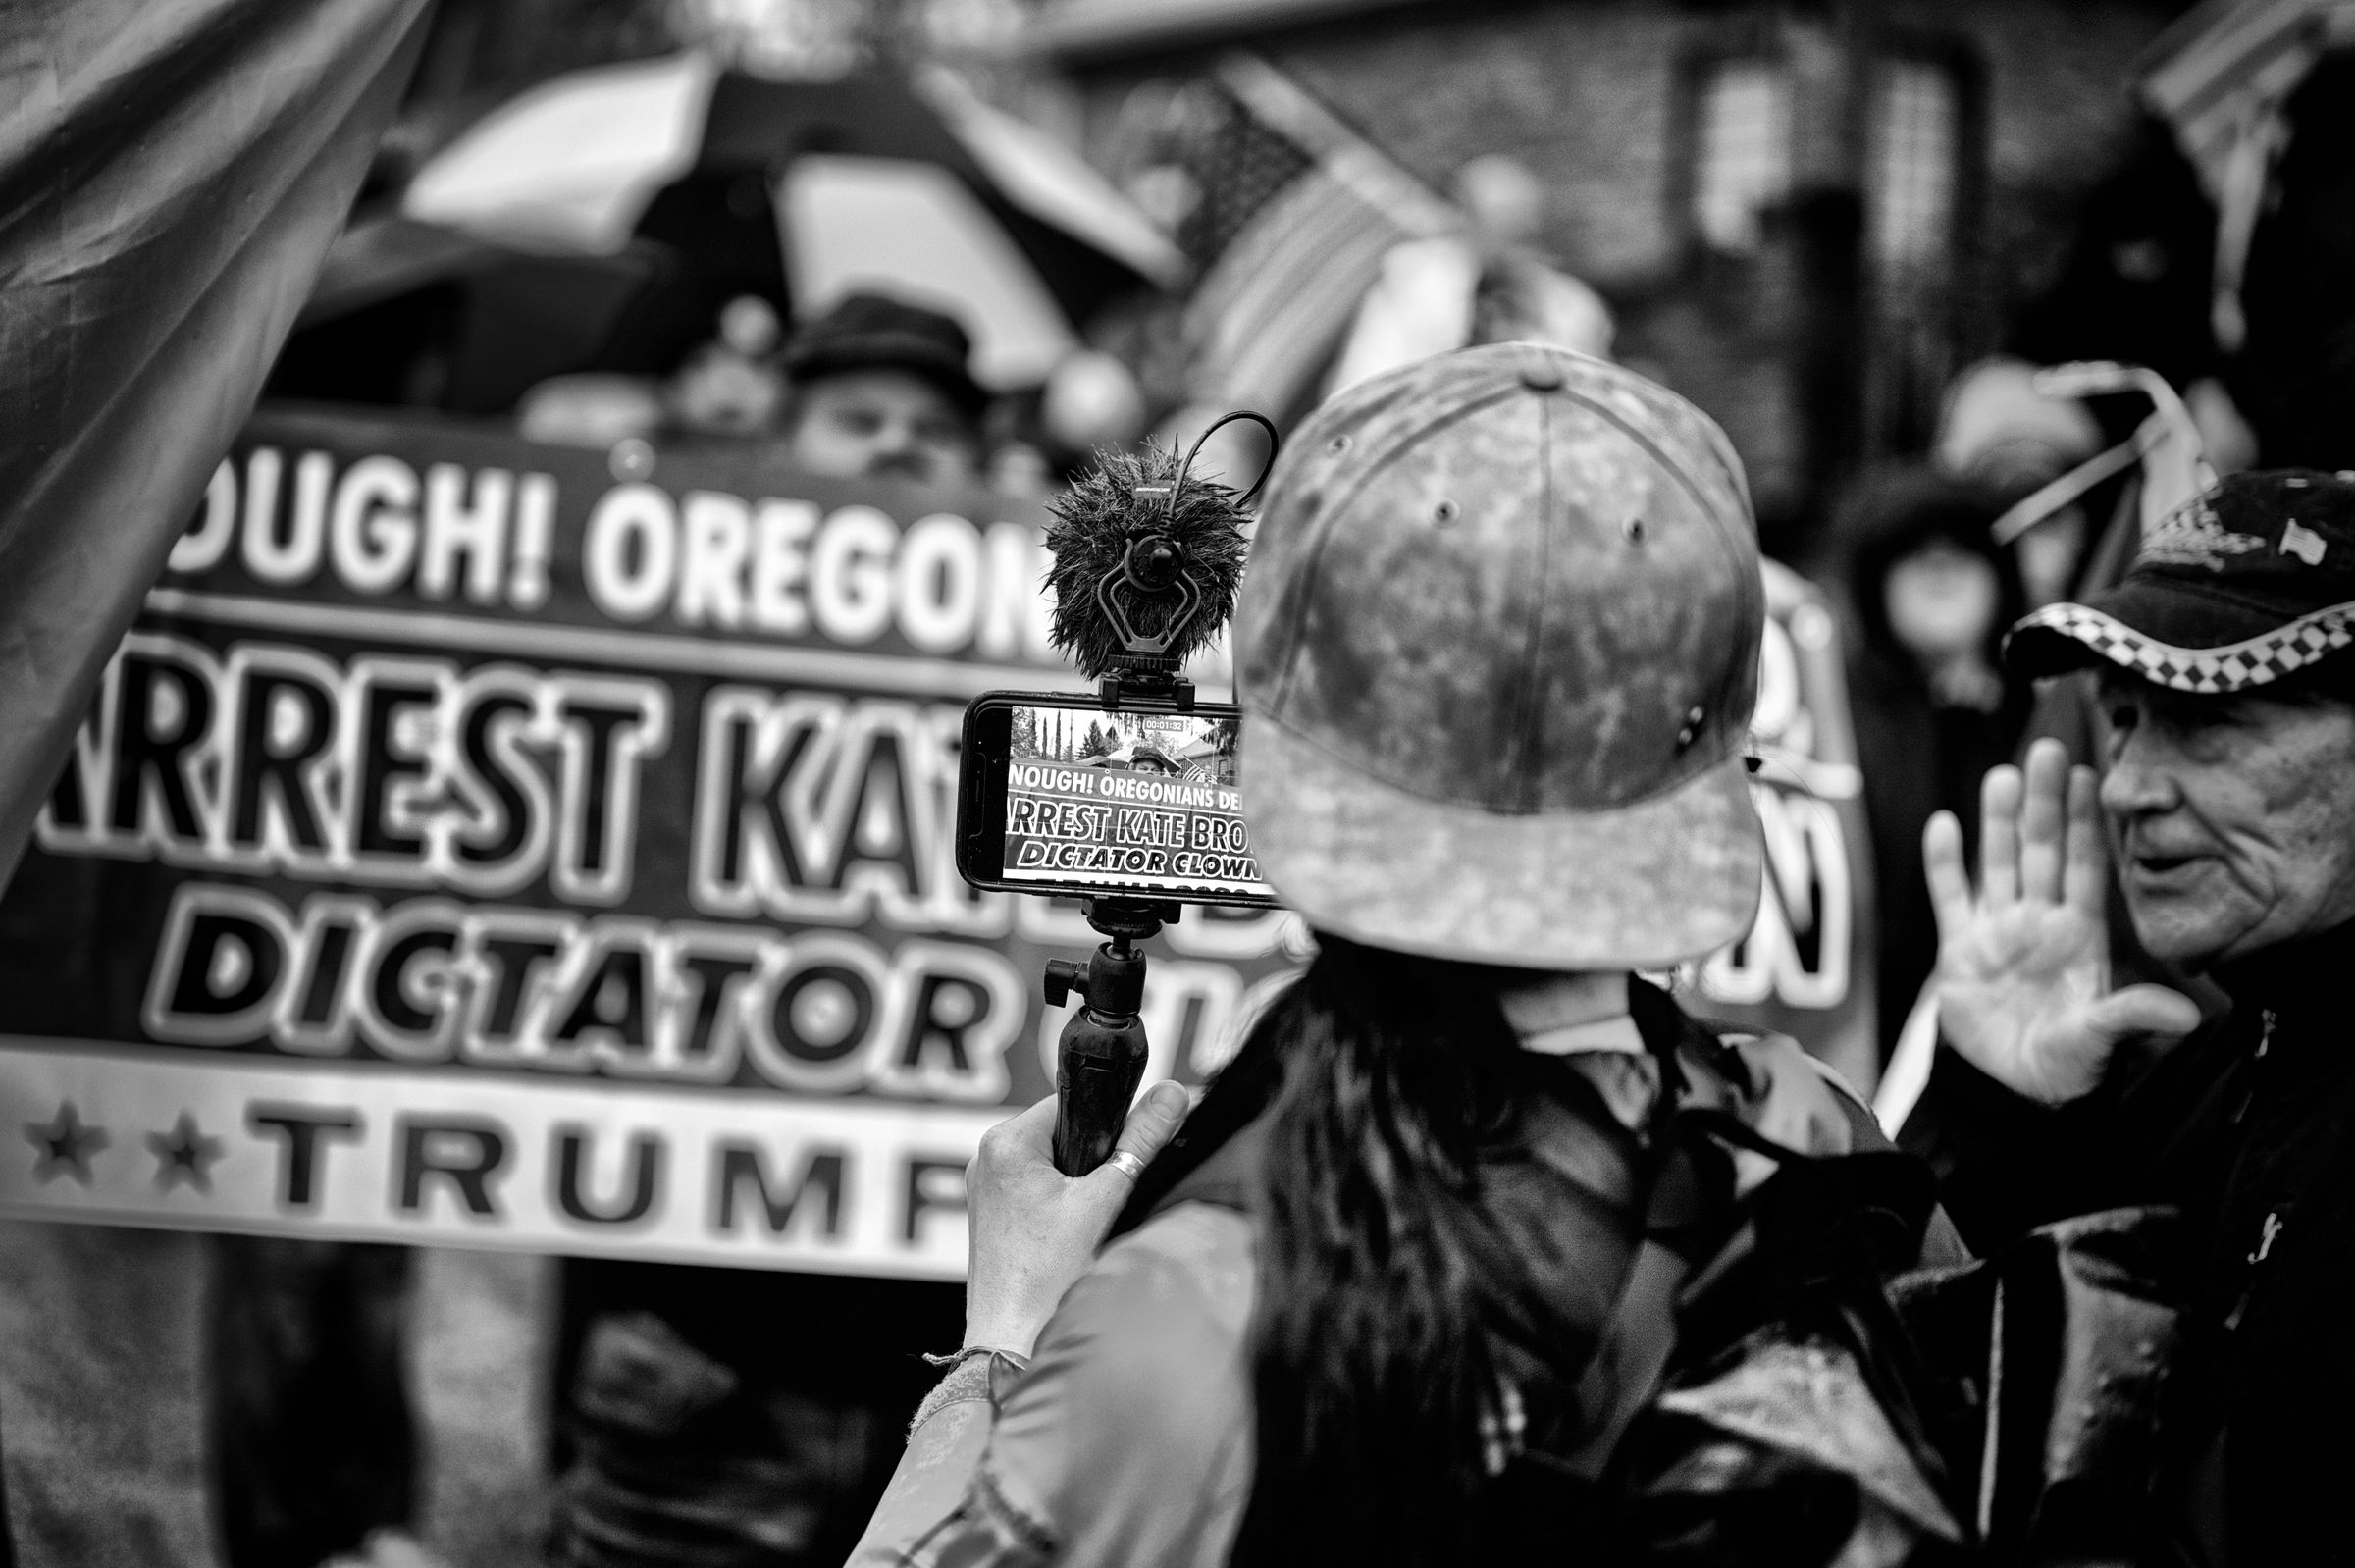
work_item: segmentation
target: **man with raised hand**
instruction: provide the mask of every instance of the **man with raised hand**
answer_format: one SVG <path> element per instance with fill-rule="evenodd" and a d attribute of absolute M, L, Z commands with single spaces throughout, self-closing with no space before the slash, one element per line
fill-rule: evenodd
<path fill-rule="evenodd" d="M 1996 768 L 1984 783 L 1980 884 L 1971 890 L 1955 818 L 1934 817 L 1924 847 L 1941 940 L 1936 988 L 1944 1052 L 1904 1139 L 1939 1168 L 1946 1204 L 1974 1246 L 1985 1252 L 2046 1221 L 2119 1206 L 2167 1203 L 2184 1212 L 2186 1335 L 2172 1377 L 2153 1511 L 2157 1559 L 2214 1567 L 2343 1560 L 2355 1534 L 2355 1338 L 2345 1328 L 2355 1289 L 2355 1052 L 2348 986 L 2355 973 L 2355 481 L 2318 472 L 2235 475 L 2149 533 L 2125 580 L 2086 602 L 2048 605 L 2015 628 L 2005 655 L 2024 675 L 2096 670 L 2107 769 L 2071 768 L 2059 743 L 2038 742 L 2022 769 Z M 2181 994 L 2151 984 L 2111 991 L 2103 899 L 2112 856 L 2137 939 L 2156 958 L 2220 981 L 2232 1006 L 2209 1020 Z"/>

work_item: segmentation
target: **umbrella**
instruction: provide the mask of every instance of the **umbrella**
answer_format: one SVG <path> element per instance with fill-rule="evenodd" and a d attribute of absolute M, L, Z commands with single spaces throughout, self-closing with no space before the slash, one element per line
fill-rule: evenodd
<path fill-rule="evenodd" d="M 422 167 L 401 197 L 399 220 L 445 237 L 443 277 L 476 278 L 544 257 L 631 264 L 705 295 L 758 291 L 812 314 L 855 287 L 875 286 L 954 311 L 974 335 L 977 376 L 999 386 L 1033 382 L 1075 343 L 1072 324 L 1140 283 L 1173 283 L 1183 265 L 1177 249 L 1107 183 L 1053 139 L 979 101 L 943 73 L 912 81 L 870 71 L 828 81 L 775 81 L 721 68 L 695 52 L 561 76 L 496 110 Z M 353 232 L 341 296 L 364 298 L 362 252 L 401 249 Z M 409 233 L 408 250 L 433 248 Z"/>
<path fill-rule="evenodd" d="M 378 210 L 356 214 L 333 246 L 269 383 L 270 394 L 380 403 L 421 403 L 463 414 L 504 414 L 528 388 L 550 377 L 588 369 L 658 376 L 711 333 L 719 305 L 736 292 L 778 293 L 773 242 L 767 284 L 739 272 L 694 267 L 675 245 L 637 237 L 605 255 L 535 249 Z"/>

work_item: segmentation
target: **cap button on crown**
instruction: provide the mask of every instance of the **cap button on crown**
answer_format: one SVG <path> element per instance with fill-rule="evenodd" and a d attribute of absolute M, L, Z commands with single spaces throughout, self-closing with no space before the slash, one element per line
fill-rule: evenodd
<path fill-rule="evenodd" d="M 1519 373 L 1522 384 L 1530 390 L 1544 392 L 1557 390 L 1564 384 L 1560 367 L 1548 357 L 1533 353 L 1523 359 Z"/>

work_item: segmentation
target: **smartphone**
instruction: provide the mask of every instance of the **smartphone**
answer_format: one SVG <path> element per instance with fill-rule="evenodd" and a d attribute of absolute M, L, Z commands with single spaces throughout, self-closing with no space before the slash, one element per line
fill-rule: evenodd
<path fill-rule="evenodd" d="M 1261 877 L 1235 787 L 1235 757 L 1241 714 L 1233 706 L 1139 698 L 1108 710 L 1093 695 L 998 692 L 977 697 L 968 707 L 963 734 L 956 841 L 957 870 L 976 887 L 1072 896 L 1149 898 L 1198 904 L 1272 906 L 1281 902 Z"/>

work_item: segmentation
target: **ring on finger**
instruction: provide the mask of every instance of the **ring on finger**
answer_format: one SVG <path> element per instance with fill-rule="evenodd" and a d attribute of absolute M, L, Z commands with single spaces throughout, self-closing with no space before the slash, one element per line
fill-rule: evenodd
<path fill-rule="evenodd" d="M 1145 1162 L 1133 1152 L 1125 1150 L 1116 1150 L 1109 1157 L 1106 1163 L 1124 1173 L 1132 1182 L 1141 1177 L 1145 1168 Z"/>

